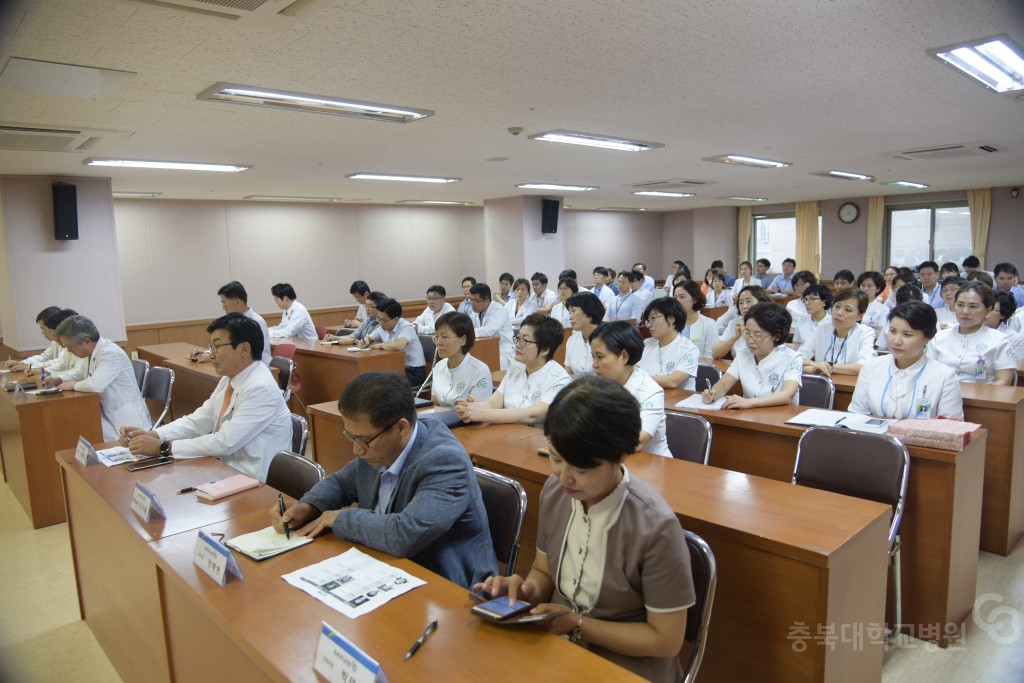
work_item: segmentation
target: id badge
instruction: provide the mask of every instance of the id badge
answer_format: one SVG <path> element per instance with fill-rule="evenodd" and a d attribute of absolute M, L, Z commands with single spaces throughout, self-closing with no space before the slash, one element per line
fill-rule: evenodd
<path fill-rule="evenodd" d="M 984 358 L 979 358 L 975 366 L 975 379 L 985 378 L 987 374 L 987 370 Z"/>
<path fill-rule="evenodd" d="M 917 404 L 915 408 L 915 419 L 922 419 L 927 420 L 932 418 L 932 404 L 930 400 L 926 398 L 922 398 Z"/>

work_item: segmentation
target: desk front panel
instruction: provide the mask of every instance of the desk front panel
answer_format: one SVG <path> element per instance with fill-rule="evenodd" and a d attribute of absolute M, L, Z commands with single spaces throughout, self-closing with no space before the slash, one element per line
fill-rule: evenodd
<path fill-rule="evenodd" d="M 282 343 L 296 344 L 295 361 L 302 383 L 299 397 L 306 406 L 329 401 L 337 401 L 347 383 L 361 373 L 373 370 L 404 372 L 404 353 L 395 351 L 364 351 L 358 352 L 346 351 L 347 347 L 336 345 L 322 345 L 319 341 L 287 338 L 274 341 L 273 348 Z"/>

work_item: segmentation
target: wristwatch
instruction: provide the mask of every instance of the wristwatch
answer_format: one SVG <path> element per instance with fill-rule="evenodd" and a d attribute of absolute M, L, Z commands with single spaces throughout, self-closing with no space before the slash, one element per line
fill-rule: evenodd
<path fill-rule="evenodd" d="M 167 440 L 160 443 L 159 453 L 161 457 L 172 457 L 171 446 L 171 441 Z"/>
<path fill-rule="evenodd" d="M 569 634 L 569 641 L 575 643 L 579 642 L 582 637 L 582 626 L 584 618 L 583 612 L 579 612 L 577 624 Z"/>

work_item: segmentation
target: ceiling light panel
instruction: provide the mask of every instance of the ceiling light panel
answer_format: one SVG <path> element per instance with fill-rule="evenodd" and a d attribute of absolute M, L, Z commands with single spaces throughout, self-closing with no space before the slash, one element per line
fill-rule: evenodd
<path fill-rule="evenodd" d="M 222 102 L 306 112 L 352 117 L 385 122 L 407 123 L 431 116 L 435 113 L 429 110 L 326 96 L 271 89 L 228 83 L 218 83 L 197 95 L 198 100 Z"/>
<path fill-rule="evenodd" d="M 566 185 L 547 183 L 526 183 L 515 186 L 518 188 L 525 189 L 564 191 L 592 191 L 600 188 L 596 186 L 588 186 Z"/>
<path fill-rule="evenodd" d="M 344 176 L 350 179 L 383 180 L 406 182 L 413 182 L 436 183 L 440 184 L 457 182 L 461 180 L 460 178 L 446 177 L 438 177 L 397 174 L 359 172 Z"/>
<path fill-rule="evenodd" d="M 926 184 L 904 180 L 896 180 L 882 183 L 882 185 L 912 189 L 924 189 L 930 186 Z"/>
<path fill-rule="evenodd" d="M 1020 91 L 1024 90 L 1024 50 L 1004 35 L 976 40 L 926 51 L 930 56 L 961 71 L 986 87 L 999 93 Z"/>
<path fill-rule="evenodd" d="M 692 193 L 684 193 L 661 191 L 637 191 L 632 193 L 633 195 L 644 196 L 669 197 L 674 198 L 684 198 L 695 197 L 696 195 Z"/>
<path fill-rule="evenodd" d="M 754 197 L 734 196 L 728 196 L 724 197 L 718 197 L 717 199 L 738 201 L 759 202 L 765 202 L 769 201 L 765 198 Z"/>
<path fill-rule="evenodd" d="M 422 200 L 424 199 L 410 200 L 399 200 L 394 203 L 401 204 L 437 205 L 456 206 L 468 206 L 473 204 L 472 202 L 462 201 L 436 200 Z"/>
<path fill-rule="evenodd" d="M 219 172 L 241 172 L 253 167 L 245 165 L 218 164 L 145 160 L 112 159 L 90 157 L 83 161 L 83 165 L 94 166 L 172 170 L 202 171 Z"/>
<path fill-rule="evenodd" d="M 619 151 L 636 152 L 649 150 L 664 147 L 662 143 L 634 140 L 623 138 L 593 134 L 567 130 L 554 130 L 529 136 L 529 139 L 543 141 L 594 147 Z"/>
<path fill-rule="evenodd" d="M 793 164 L 790 162 L 785 162 L 735 154 L 725 154 L 716 156 L 701 158 L 705 161 L 745 166 L 759 168 L 766 168 L 771 169 L 787 167 Z"/>
<path fill-rule="evenodd" d="M 263 195 L 250 195 L 242 197 L 246 200 L 261 201 L 276 201 L 307 202 L 335 203 L 343 201 L 341 197 L 322 197 L 300 196 L 285 196 Z"/>
<path fill-rule="evenodd" d="M 829 170 L 827 171 L 813 172 L 809 174 L 825 177 L 848 180 L 874 181 L 876 177 L 868 175 L 853 172 L 838 170 Z"/>
<path fill-rule="evenodd" d="M 115 198 L 153 198 L 162 196 L 163 192 L 121 191 L 112 191 L 112 196 Z"/>

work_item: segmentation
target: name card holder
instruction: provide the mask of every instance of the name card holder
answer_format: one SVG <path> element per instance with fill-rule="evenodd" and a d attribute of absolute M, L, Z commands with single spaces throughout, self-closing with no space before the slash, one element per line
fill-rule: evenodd
<path fill-rule="evenodd" d="M 197 566 L 221 587 L 225 586 L 228 574 L 233 575 L 240 580 L 245 580 L 236 559 L 227 547 L 203 531 L 199 530 L 194 551 L 193 562 Z"/>
<path fill-rule="evenodd" d="M 331 683 L 388 683 L 387 676 L 379 663 L 323 621 L 316 652 L 314 670 Z"/>
<path fill-rule="evenodd" d="M 85 438 L 80 436 L 76 448 L 75 458 L 81 466 L 85 467 L 98 463 L 98 457 L 94 448 Z"/>
<path fill-rule="evenodd" d="M 162 518 L 167 519 L 166 514 L 156 495 L 140 482 L 136 481 L 132 496 L 131 505 L 132 511 L 138 515 L 146 522 L 150 522 L 154 514 Z"/>

